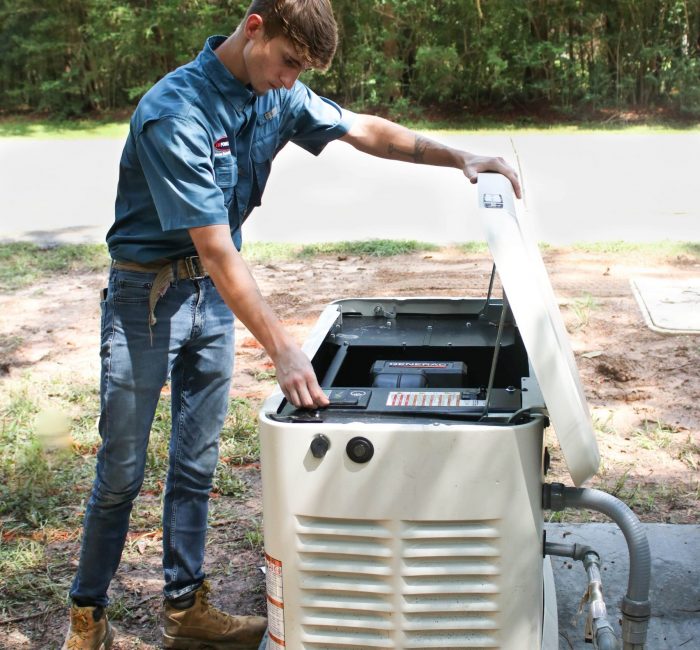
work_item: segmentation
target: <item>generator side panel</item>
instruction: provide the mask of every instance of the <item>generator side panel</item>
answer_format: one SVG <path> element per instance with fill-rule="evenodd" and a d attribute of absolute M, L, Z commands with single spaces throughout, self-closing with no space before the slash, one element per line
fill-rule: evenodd
<path fill-rule="evenodd" d="M 518 426 L 399 424 L 283 424 L 262 418 L 260 431 L 263 484 L 265 545 L 268 562 L 268 604 L 272 596 L 270 624 L 286 647 L 302 649 L 398 648 L 413 649 L 501 648 L 511 650 L 540 647 L 542 631 L 542 540 L 541 481 L 542 419 Z M 367 462 L 353 462 L 348 453 L 358 436 L 371 443 L 372 453 Z M 325 456 L 316 459 L 309 449 L 313 438 L 322 432 L 331 443 Z"/>

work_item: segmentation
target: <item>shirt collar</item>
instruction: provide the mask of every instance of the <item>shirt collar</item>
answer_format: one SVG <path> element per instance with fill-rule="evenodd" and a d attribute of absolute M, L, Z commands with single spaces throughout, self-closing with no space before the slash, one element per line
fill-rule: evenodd
<path fill-rule="evenodd" d="M 235 77 L 218 58 L 214 51 L 227 38 L 223 36 L 211 36 L 207 40 L 197 59 L 205 74 L 229 103 L 239 112 L 243 110 L 247 104 L 252 102 L 255 97 L 255 93 Z"/>

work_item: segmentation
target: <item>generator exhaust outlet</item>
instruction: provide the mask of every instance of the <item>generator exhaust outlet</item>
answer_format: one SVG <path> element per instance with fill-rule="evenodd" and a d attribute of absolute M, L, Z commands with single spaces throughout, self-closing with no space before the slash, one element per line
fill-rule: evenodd
<path fill-rule="evenodd" d="M 651 556 L 647 537 L 638 519 L 626 504 L 609 494 L 595 489 L 567 487 L 559 483 L 543 485 L 543 508 L 547 510 L 560 511 L 567 508 L 578 509 L 589 509 L 604 514 L 610 518 L 620 527 L 628 547 L 629 557 L 629 575 L 627 592 L 621 604 L 621 611 L 623 616 L 622 629 L 623 650 L 643 650 L 646 642 L 648 623 L 651 612 L 649 593 L 651 573 Z M 580 557 L 581 551 L 573 555 L 561 552 L 564 545 L 545 545 L 545 554 L 565 555 L 586 563 L 587 553 Z M 614 648 L 617 646 L 599 645 L 600 648 Z M 589 560 L 589 565 L 595 561 Z"/>

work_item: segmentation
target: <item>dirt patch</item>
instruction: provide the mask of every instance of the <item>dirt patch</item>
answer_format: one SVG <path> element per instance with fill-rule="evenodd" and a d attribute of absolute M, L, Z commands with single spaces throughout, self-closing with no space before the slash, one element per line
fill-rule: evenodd
<path fill-rule="evenodd" d="M 589 483 L 624 498 L 644 522 L 697 523 L 700 503 L 700 372 L 700 336 L 658 335 L 646 327 L 628 284 L 632 275 L 685 279 L 700 275 L 697 258 L 641 259 L 633 255 L 583 253 L 570 250 L 545 251 L 545 262 L 565 319 L 592 412 L 602 458 L 600 473 Z M 485 296 L 492 261 L 488 254 L 464 254 L 455 249 L 442 249 L 428 255 L 419 253 L 390 258 L 342 256 L 251 265 L 262 290 L 297 340 L 302 343 L 324 305 L 335 299 L 362 296 Z M 34 375 L 98 383 L 99 308 L 97 294 L 104 281 L 103 273 L 82 276 L 53 278 L 16 293 L 0 295 L 0 389 L 5 390 L 29 371 Z M 213 525 L 210 537 L 207 563 L 221 607 L 243 613 L 263 613 L 261 550 L 250 543 L 249 531 L 254 530 L 261 515 L 259 469 L 254 465 L 239 470 L 247 489 L 243 499 L 221 497 L 212 501 Z M 112 591 L 115 612 L 120 632 L 117 649 L 158 647 L 158 618 L 161 586 L 159 534 L 157 530 L 131 536 Z M 260 402 L 274 386 L 268 356 L 244 328 L 237 323 L 236 379 L 231 395 Z M 64 610 L 0 626 L 0 648 L 59 648 L 66 625 Z M 49 542 L 49 553 L 65 556 L 65 575 L 73 574 L 79 539 L 75 536 Z M 564 460 L 551 430 L 547 434 L 553 463 L 549 479 L 570 483 Z"/>

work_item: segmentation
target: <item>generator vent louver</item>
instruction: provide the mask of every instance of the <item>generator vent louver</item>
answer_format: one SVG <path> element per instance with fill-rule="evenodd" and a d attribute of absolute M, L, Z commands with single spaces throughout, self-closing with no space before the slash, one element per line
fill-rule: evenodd
<path fill-rule="evenodd" d="M 301 591 L 301 628 L 305 648 L 324 648 L 331 650 L 354 648 L 393 648 L 392 589 L 390 584 L 393 537 L 386 522 L 361 520 L 297 517 L 297 536 L 299 552 L 299 575 Z"/>
<path fill-rule="evenodd" d="M 330 650 L 348 650 L 352 648 L 396 648 L 400 646 L 407 649 L 497 647 L 499 628 L 499 529 L 497 521 L 474 521 L 432 522 L 335 519 L 299 516 L 296 521 L 301 595 L 301 625 L 304 648 L 322 648 Z M 398 583 L 391 580 L 397 573 L 402 577 Z"/>
<path fill-rule="evenodd" d="M 499 608 L 498 604 L 500 565 L 499 541 L 500 535 L 497 521 L 465 521 L 413 522 L 403 521 L 401 534 L 403 589 L 403 647 L 411 650 L 439 648 L 499 647 Z"/>

